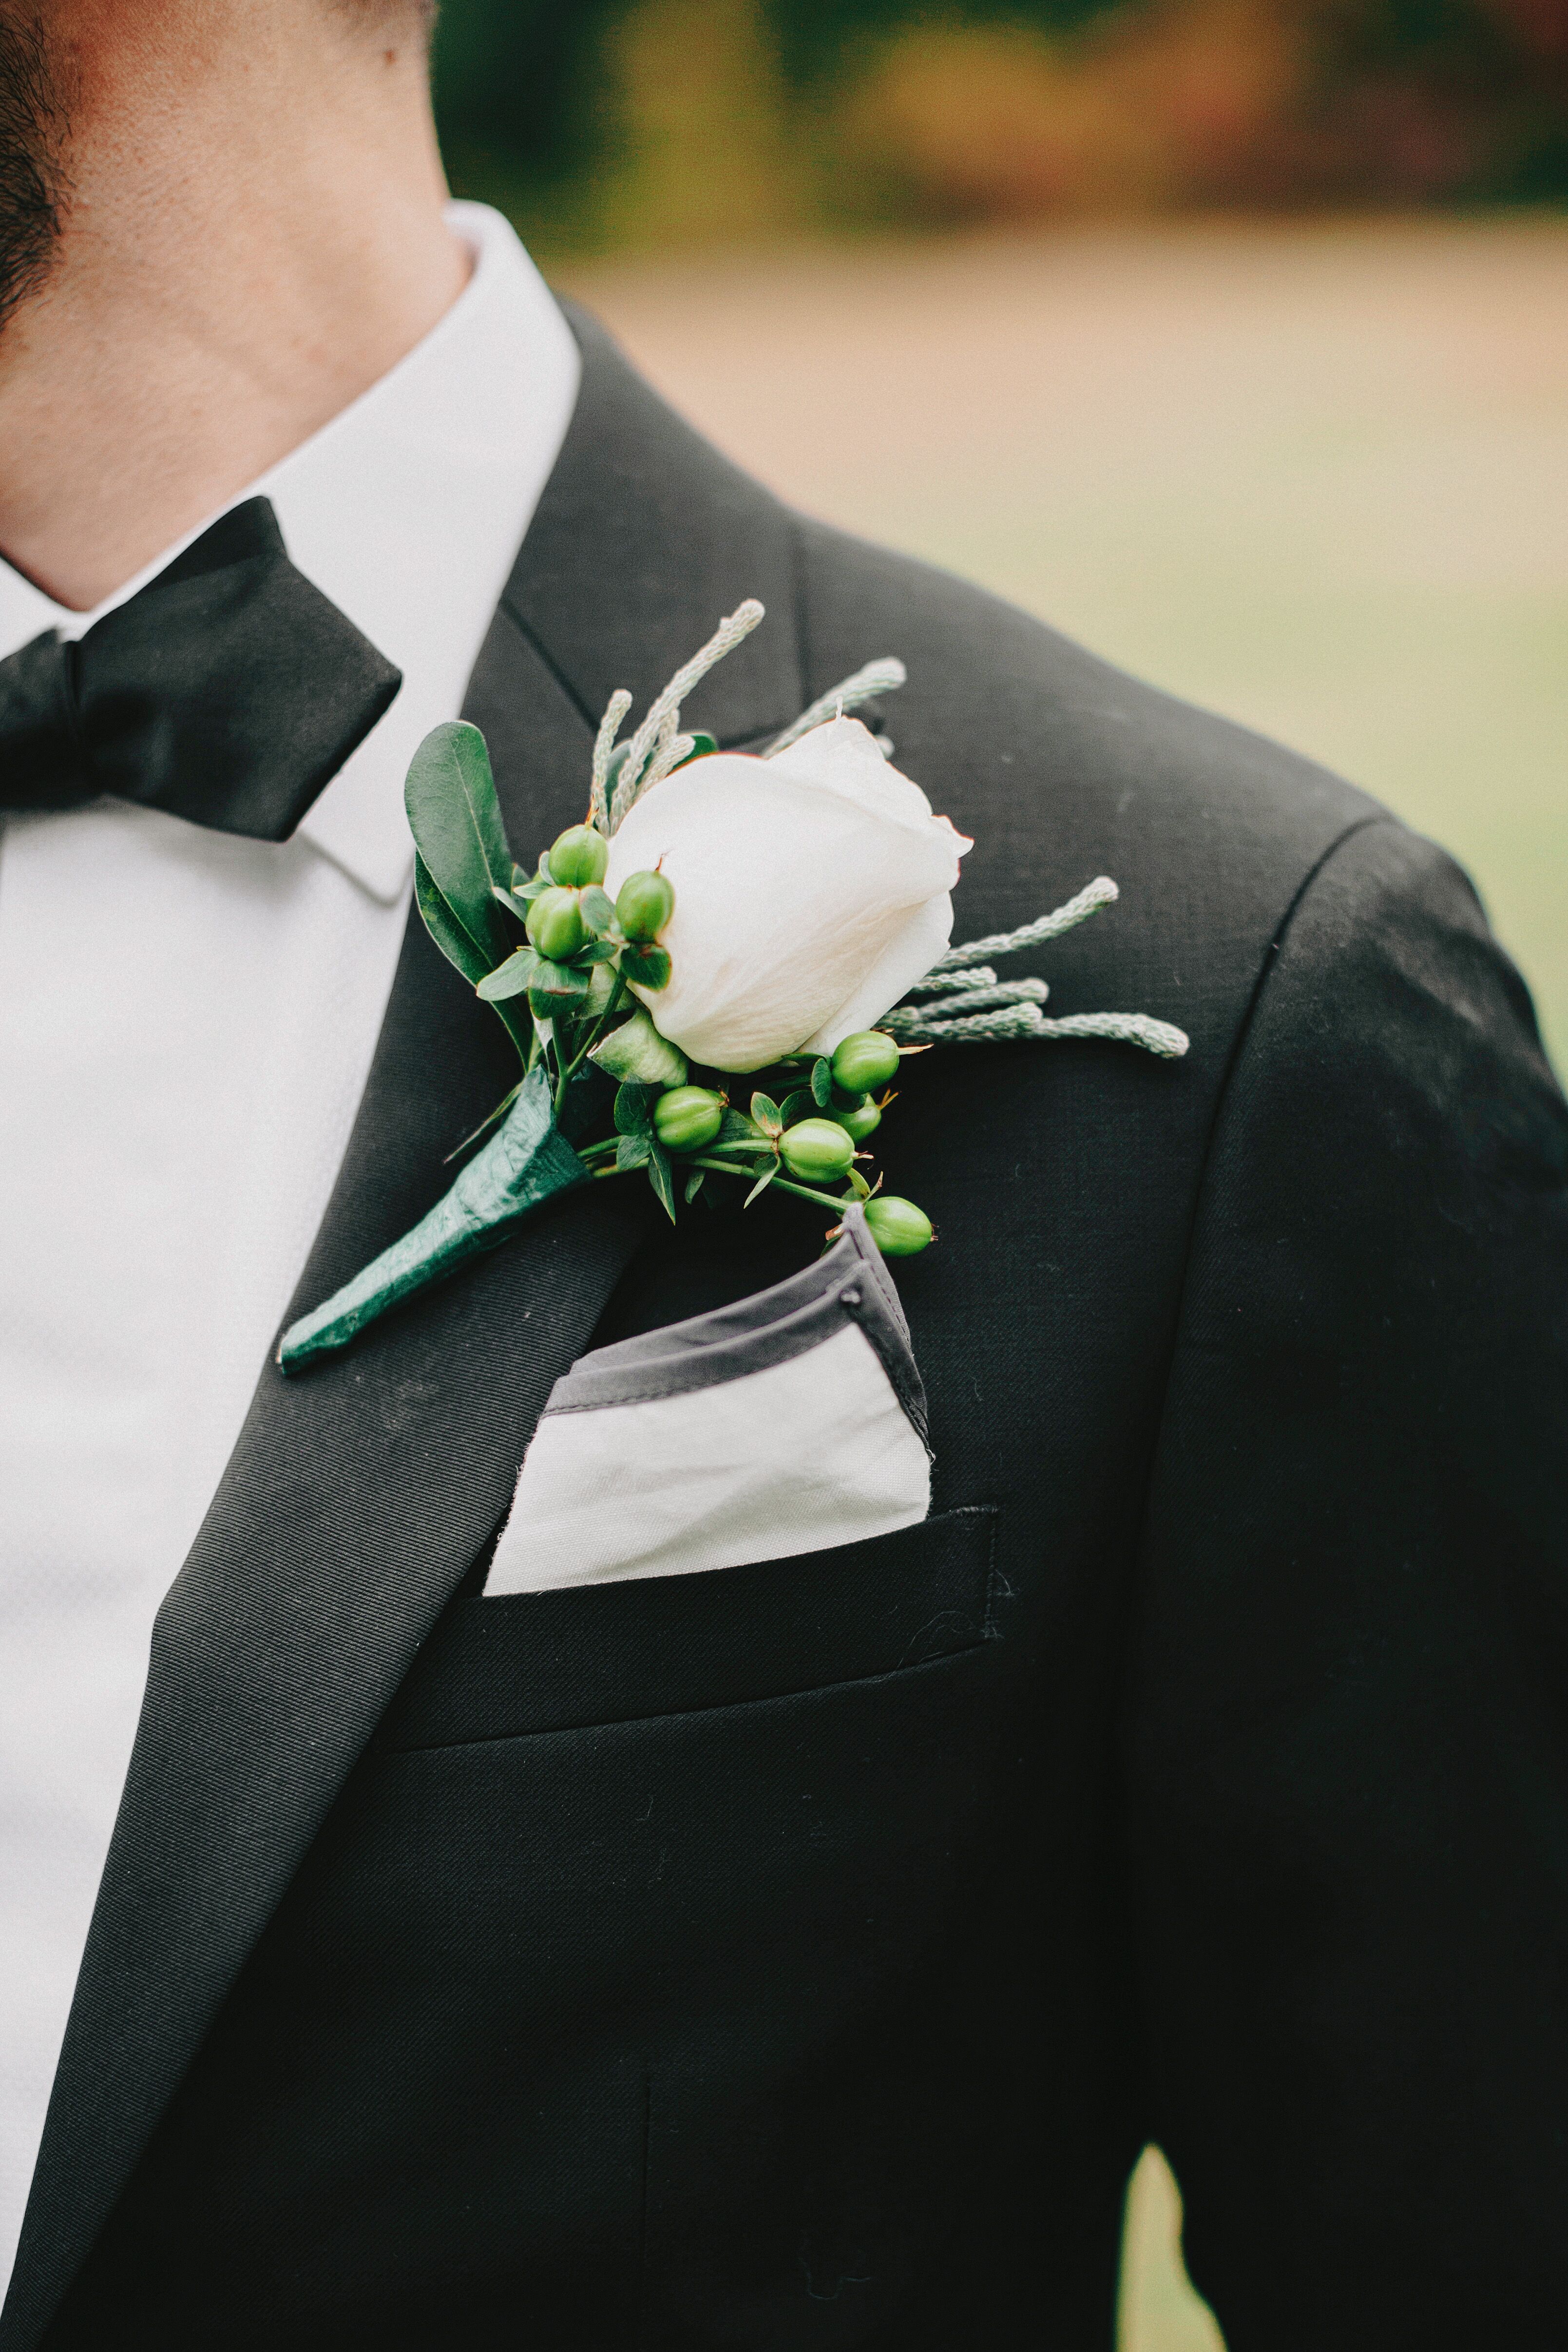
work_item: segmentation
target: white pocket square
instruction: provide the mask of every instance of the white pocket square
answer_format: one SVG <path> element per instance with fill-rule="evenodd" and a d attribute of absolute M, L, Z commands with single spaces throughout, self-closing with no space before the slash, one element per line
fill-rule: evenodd
<path fill-rule="evenodd" d="M 665 1576 L 813 1552 L 904 1527 L 929 1516 L 930 1477 L 924 1394 L 895 1288 L 858 1209 L 847 1215 L 840 1241 L 810 1269 L 738 1304 L 586 1354 L 557 1382 L 522 1465 L 513 1502 L 483 1591 L 489 1598 L 616 1579 Z"/>

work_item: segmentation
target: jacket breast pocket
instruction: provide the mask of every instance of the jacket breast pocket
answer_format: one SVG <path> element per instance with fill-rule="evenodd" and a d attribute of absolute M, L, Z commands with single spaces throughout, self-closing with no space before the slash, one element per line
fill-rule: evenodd
<path fill-rule="evenodd" d="M 930 1511 L 931 1476 L 924 1392 L 898 1295 L 858 1207 L 847 1212 L 839 1239 L 817 1262 L 781 1283 L 726 1307 L 588 1352 L 557 1382 L 530 1445 L 484 1586 L 485 1598 L 723 1569 L 837 1549 L 924 1520 Z"/>
<path fill-rule="evenodd" d="M 886 1534 L 801 1556 L 704 1571 L 489 1598 L 459 1598 L 450 1604 L 415 1662 L 375 1738 L 380 1749 L 429 1748 L 637 1720 L 780 1697 L 906 1671 L 975 1647 L 993 1637 L 994 1507 L 960 1508 Z"/>

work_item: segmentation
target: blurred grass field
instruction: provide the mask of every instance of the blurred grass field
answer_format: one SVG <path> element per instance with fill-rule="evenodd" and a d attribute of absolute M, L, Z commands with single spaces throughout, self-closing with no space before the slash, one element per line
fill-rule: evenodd
<path fill-rule="evenodd" d="M 647 373 L 712 437 L 799 505 L 992 586 L 1142 676 L 1287 740 L 1367 786 L 1461 856 L 1534 987 L 1562 1067 L 1568 1049 L 1568 219 L 1545 217 L 1082 227 L 1051 234 L 607 263 L 560 274 L 613 325 Z"/>
<path fill-rule="evenodd" d="M 802 507 L 980 580 L 1148 678 L 1287 740 L 1364 784 L 1461 856 L 1532 986 L 1561 1069 L 1568 1059 L 1568 219 L 1541 217 L 1084 227 L 1028 236 L 605 263 L 558 273 L 613 326 L 649 376 L 720 445 Z M 1215 2352 L 1220 2336 L 1180 2269 L 1176 2191 L 1152 2153 L 1133 2183 L 1123 2281 L 1121 2352 Z"/>

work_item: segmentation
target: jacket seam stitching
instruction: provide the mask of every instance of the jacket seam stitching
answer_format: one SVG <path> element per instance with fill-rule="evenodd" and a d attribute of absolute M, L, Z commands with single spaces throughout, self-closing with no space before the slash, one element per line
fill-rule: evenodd
<path fill-rule="evenodd" d="M 596 728 L 597 720 L 566 674 L 536 633 L 511 603 L 510 589 L 501 595 L 499 609 L 538 657 L 553 681 L 558 685 L 586 728 L 592 732 Z"/>
<path fill-rule="evenodd" d="M 1384 811 L 1356 819 L 1333 838 L 1307 869 L 1279 922 L 1261 960 L 1230 1049 L 1199 1160 L 1192 1214 L 1189 1222 L 1176 1289 L 1172 1335 L 1163 1375 L 1139 1511 L 1134 1561 L 1141 1559 L 1146 1538 L 1159 1440 L 1166 1415 L 1192 1275 L 1196 1234 L 1211 1171 L 1219 1128 L 1266 990 L 1298 914 L 1326 867 L 1350 841 L 1364 831 L 1386 827 L 1403 831 L 1399 819 Z"/>
<path fill-rule="evenodd" d="M 1381 810 L 1352 821 L 1327 844 L 1303 874 L 1268 943 L 1237 1026 L 1199 1159 L 1193 1204 L 1175 1293 L 1171 1332 L 1146 1457 L 1129 1569 L 1118 1604 L 1116 1633 L 1110 1645 L 1111 1682 L 1105 1718 L 1105 1761 L 1109 1806 L 1104 1825 L 1110 1852 L 1124 1852 L 1127 1822 L 1120 1740 L 1125 1718 L 1131 1664 L 1147 1598 L 1149 1577 L 1147 1558 L 1155 1478 L 1193 1276 L 1193 1259 L 1219 1130 L 1268 982 L 1298 914 L 1328 865 L 1350 841 L 1366 830 L 1402 829 L 1399 818 Z M 1139 2131 L 1144 2138 L 1159 2138 L 1159 2118 L 1152 2114 L 1153 2084 L 1141 1972 L 1135 1971 L 1126 1990 L 1132 2001 L 1140 2055 L 1137 2066 Z M 1136 1900 L 1128 1879 L 1125 1900 L 1130 1917 Z"/>
<path fill-rule="evenodd" d="M 1261 959 L 1233 1040 L 1198 1162 L 1194 1200 L 1175 1293 L 1172 1327 L 1142 1481 L 1121 1640 L 1115 1653 L 1119 1662 L 1116 1698 L 1110 1717 L 1113 1729 L 1121 1718 L 1132 1633 L 1142 1597 L 1155 1474 L 1193 1276 L 1193 1258 L 1219 1130 L 1268 985 L 1299 912 L 1324 870 L 1343 847 L 1362 832 L 1386 827 L 1400 829 L 1400 819 L 1382 811 L 1355 820 L 1336 835 L 1307 869 L 1279 921 Z"/>

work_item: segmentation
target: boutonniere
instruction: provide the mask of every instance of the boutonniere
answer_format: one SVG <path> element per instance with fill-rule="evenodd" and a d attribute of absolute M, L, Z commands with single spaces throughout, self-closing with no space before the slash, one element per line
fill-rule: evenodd
<path fill-rule="evenodd" d="M 740 1187 L 747 1208 L 772 1189 L 816 1202 L 836 1221 L 858 1201 L 885 1255 L 918 1254 L 934 1236 L 917 1203 L 882 1192 L 868 1147 L 894 1099 L 890 1084 L 912 1054 L 976 1043 L 1098 1037 L 1175 1057 L 1189 1043 L 1180 1029 L 1139 1013 L 1047 1017 L 1043 981 L 999 977 L 1004 959 L 1057 938 L 1117 898 L 1115 883 L 1099 877 L 1058 909 L 1018 929 L 953 947 L 952 892 L 969 843 L 893 763 L 893 746 L 851 715 L 905 681 L 898 660 L 873 662 L 823 697 L 760 754 L 730 753 L 679 724 L 683 698 L 764 616 L 753 600 L 725 620 L 623 740 L 631 696 L 614 695 L 595 743 L 586 819 L 561 835 L 530 871 L 512 860 L 482 735 L 466 723 L 438 726 L 416 752 L 405 786 L 419 907 L 433 940 L 510 1031 L 521 1074 L 448 1192 L 416 1227 L 284 1335 L 277 1359 L 286 1373 L 346 1344 L 384 1311 L 490 1247 L 552 1195 L 590 1181 L 641 1177 L 673 1219 L 700 1195 Z"/>

